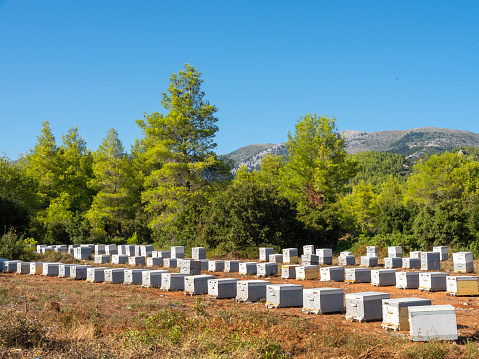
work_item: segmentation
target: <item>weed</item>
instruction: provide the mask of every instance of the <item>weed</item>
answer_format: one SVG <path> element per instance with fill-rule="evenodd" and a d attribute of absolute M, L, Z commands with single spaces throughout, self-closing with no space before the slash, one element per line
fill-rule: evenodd
<path fill-rule="evenodd" d="M 12 309 L 4 309 L 0 314 L 0 345 L 7 347 L 16 346 L 26 347 L 26 348 L 39 345 L 45 339 L 46 331 L 41 321 L 28 312 L 19 312 Z"/>
<path fill-rule="evenodd" d="M 442 359 L 448 357 L 448 352 L 447 344 L 437 341 L 433 340 L 433 341 L 423 343 L 419 343 L 415 345 L 408 347 L 404 353 L 407 358 L 414 359 Z"/>

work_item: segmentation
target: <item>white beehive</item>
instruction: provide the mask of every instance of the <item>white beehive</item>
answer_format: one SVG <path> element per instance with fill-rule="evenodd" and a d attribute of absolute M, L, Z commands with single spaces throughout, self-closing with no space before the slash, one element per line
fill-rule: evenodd
<path fill-rule="evenodd" d="M 331 281 L 344 281 L 345 278 L 344 273 L 344 267 L 340 266 L 335 266 L 333 267 L 326 267 L 320 268 L 320 281 L 328 282 Z"/>
<path fill-rule="evenodd" d="M 128 268 L 109 268 L 104 270 L 104 281 L 108 283 L 115 284 L 119 284 L 124 283 L 124 274 L 127 269 Z"/>
<path fill-rule="evenodd" d="M 447 278 L 446 286 L 447 290 L 446 293 L 451 295 L 458 296 L 474 296 L 479 295 L 478 282 L 478 276 L 451 276 Z"/>
<path fill-rule="evenodd" d="M 314 245 L 304 245 L 303 248 L 303 255 L 310 255 L 315 254 L 315 252 Z"/>
<path fill-rule="evenodd" d="M 402 257 L 386 257 L 388 258 L 384 258 L 384 266 L 386 269 L 397 268 L 401 268 L 402 266 Z"/>
<path fill-rule="evenodd" d="M 281 277 L 285 279 L 295 279 L 296 277 L 296 268 L 300 266 L 298 265 L 282 265 L 282 273 Z"/>
<path fill-rule="evenodd" d="M 224 260 L 210 260 L 208 263 L 208 271 L 213 272 L 223 272 L 224 270 Z"/>
<path fill-rule="evenodd" d="M 50 251 L 54 251 L 54 247 L 52 246 L 47 246 L 42 248 L 41 249 L 41 253 L 45 254 L 46 253 Z"/>
<path fill-rule="evenodd" d="M 185 257 L 184 252 L 184 246 L 172 246 L 171 249 L 171 258 L 183 259 Z"/>
<path fill-rule="evenodd" d="M 143 272 L 148 271 L 150 271 L 146 269 L 127 269 L 125 271 L 123 284 L 142 284 L 142 276 Z"/>
<path fill-rule="evenodd" d="M 437 252 L 440 253 L 440 259 L 441 261 L 445 261 L 448 260 L 448 247 L 446 246 L 436 246 L 434 247 L 433 248 L 433 252 Z"/>
<path fill-rule="evenodd" d="M 146 260 L 144 256 L 130 256 L 128 259 L 128 261 L 129 265 L 136 266 L 142 266 L 146 265 Z"/>
<path fill-rule="evenodd" d="M 221 278 L 217 279 L 212 279 L 208 280 L 208 295 L 215 297 L 219 299 L 231 298 L 235 298 L 237 293 L 237 285 L 238 279 L 234 278 Z"/>
<path fill-rule="evenodd" d="M 124 253 L 120 252 L 117 254 L 124 254 L 128 256 L 134 256 L 135 254 L 135 245 L 125 245 L 124 248 Z"/>
<path fill-rule="evenodd" d="M 192 248 L 192 257 L 195 261 L 196 260 L 206 259 L 206 248 L 204 247 L 196 247 Z"/>
<path fill-rule="evenodd" d="M 90 265 L 77 265 L 70 268 L 70 278 L 78 280 L 82 280 L 87 278 L 87 269 L 93 267 Z"/>
<path fill-rule="evenodd" d="M 262 280 L 245 280 L 243 281 L 237 281 L 237 291 L 236 300 L 239 302 L 255 302 L 261 299 L 266 299 L 266 289 L 267 285 L 271 284 L 271 282 Z"/>
<path fill-rule="evenodd" d="M 30 262 L 20 262 L 16 264 L 18 265 L 17 266 L 16 273 L 21 275 L 22 274 L 29 274 L 30 270 Z"/>
<path fill-rule="evenodd" d="M 302 280 L 319 279 L 319 266 L 315 265 L 302 265 L 295 268 L 296 272 L 296 279 L 298 280 Z"/>
<path fill-rule="evenodd" d="M 263 263 L 258 263 L 257 266 L 257 275 L 258 277 L 263 276 L 272 276 L 278 274 L 278 264 L 274 262 L 267 262 Z"/>
<path fill-rule="evenodd" d="M 125 255 L 129 256 L 126 253 L 126 245 L 118 245 L 117 248 L 117 253 L 115 253 L 121 255 Z"/>
<path fill-rule="evenodd" d="M 146 271 L 142 272 L 142 287 L 153 288 L 160 288 L 162 283 L 162 275 L 166 273 L 170 273 L 166 270 L 149 270 L 151 271 Z"/>
<path fill-rule="evenodd" d="M 366 256 L 378 257 L 379 256 L 378 251 L 378 247 L 376 246 L 367 246 L 366 249 Z"/>
<path fill-rule="evenodd" d="M 302 307 L 303 303 L 303 285 L 287 284 L 271 284 L 266 286 L 266 306 L 269 308 L 297 307 Z"/>
<path fill-rule="evenodd" d="M 394 269 L 379 269 L 375 270 L 371 270 L 371 284 L 375 286 L 395 286 L 396 282 L 396 275 L 397 271 Z"/>
<path fill-rule="evenodd" d="M 109 245 L 105 245 L 105 254 L 111 255 L 118 254 L 117 244 L 110 244 Z"/>
<path fill-rule="evenodd" d="M 395 258 L 399 257 L 402 258 L 402 247 L 400 246 L 392 246 L 388 247 L 388 257 Z"/>
<path fill-rule="evenodd" d="M 85 247 L 79 246 L 81 247 L 74 248 L 74 258 L 78 260 L 87 260 L 92 258 L 92 248 L 90 247 Z"/>
<path fill-rule="evenodd" d="M 456 272 L 460 272 L 467 273 L 474 272 L 473 256 L 473 252 L 458 252 L 453 254 L 454 271 Z"/>
<path fill-rule="evenodd" d="M 93 282 L 97 283 L 104 282 L 105 278 L 105 270 L 109 269 L 111 268 L 105 267 L 90 267 L 92 268 L 87 268 L 87 276 L 86 281 L 89 282 Z"/>
<path fill-rule="evenodd" d="M 63 263 L 45 263 L 44 262 L 42 275 L 45 276 L 58 276 L 59 272 L 59 265 Z"/>
<path fill-rule="evenodd" d="M 318 256 L 314 254 L 303 254 L 301 257 L 301 264 L 304 265 L 319 265 L 319 256 Z"/>
<path fill-rule="evenodd" d="M 271 254 L 268 259 L 269 261 L 270 262 L 281 263 L 283 262 L 283 258 L 282 254 Z"/>
<path fill-rule="evenodd" d="M 430 305 L 428 306 L 417 306 L 408 308 L 409 315 L 410 339 L 414 341 L 445 340 L 458 340 L 457 330 L 457 326 L 455 308 L 451 305 Z"/>
<path fill-rule="evenodd" d="M 274 254 L 274 248 L 270 247 L 260 247 L 259 250 L 259 261 L 268 261 L 269 259 L 269 255 Z"/>
<path fill-rule="evenodd" d="M 345 266 L 348 265 L 355 265 L 355 256 L 353 255 L 345 255 L 343 256 L 339 256 L 338 259 L 338 264 L 341 265 Z"/>
<path fill-rule="evenodd" d="M 257 273 L 257 266 L 258 262 L 243 262 L 239 264 L 239 274 L 241 274 L 248 275 L 248 274 L 252 275 Z"/>
<path fill-rule="evenodd" d="M 99 255 L 95 255 L 94 263 L 97 264 L 111 263 L 110 262 L 110 255 L 106 254 L 97 254 Z"/>
<path fill-rule="evenodd" d="M 152 255 L 153 249 L 154 249 L 153 245 L 140 245 L 140 256 L 149 257 L 153 256 Z"/>
<path fill-rule="evenodd" d="M 440 253 L 438 252 L 422 252 L 421 255 L 421 270 L 433 271 L 434 270 L 440 270 L 441 268 L 440 257 Z"/>
<path fill-rule="evenodd" d="M 180 273 L 189 275 L 191 276 L 196 275 L 200 275 L 201 273 L 202 265 L 201 261 L 197 260 L 179 260 Z"/>
<path fill-rule="evenodd" d="M 164 258 L 163 261 L 163 266 L 166 268 L 177 268 L 178 264 L 178 259 L 176 258 Z"/>
<path fill-rule="evenodd" d="M 155 266 L 159 267 L 163 266 L 163 258 L 159 257 L 147 257 L 146 260 L 146 266 L 151 267 L 155 267 Z"/>
<path fill-rule="evenodd" d="M 239 266 L 242 261 L 240 260 L 226 260 L 225 263 L 224 268 L 224 272 L 235 273 L 235 272 L 239 272 Z"/>
<path fill-rule="evenodd" d="M 163 290 L 170 291 L 183 291 L 184 289 L 185 277 L 189 276 L 187 274 L 175 273 L 164 273 L 163 275 L 162 273 L 161 283 L 161 287 L 159 287 Z"/>
<path fill-rule="evenodd" d="M 360 265 L 364 267 L 374 267 L 378 266 L 378 257 L 376 256 L 372 256 L 366 255 L 368 256 L 361 256 L 361 263 Z"/>
<path fill-rule="evenodd" d="M 140 245 L 134 245 L 134 256 L 141 256 L 141 249 Z"/>
<path fill-rule="evenodd" d="M 65 278 L 70 277 L 70 273 L 71 267 L 75 266 L 77 264 L 60 264 L 59 267 L 59 272 L 58 276 L 61 278 Z"/>
<path fill-rule="evenodd" d="M 47 247 L 47 245 L 45 244 L 39 244 L 36 246 L 36 251 L 39 253 L 43 252 L 41 250 L 41 249 Z"/>
<path fill-rule="evenodd" d="M 99 244 L 101 245 L 95 245 L 94 247 L 94 251 L 95 255 L 105 254 L 105 245 Z"/>
<path fill-rule="evenodd" d="M 410 258 L 419 258 L 420 260 L 421 256 L 422 251 L 411 251 L 410 254 Z"/>
<path fill-rule="evenodd" d="M 167 258 L 171 258 L 171 251 L 169 250 L 165 251 L 157 251 L 157 257 Z"/>
<path fill-rule="evenodd" d="M 396 275 L 396 288 L 401 289 L 418 289 L 419 285 L 419 276 L 420 272 L 415 271 L 417 272 L 397 272 Z"/>
<path fill-rule="evenodd" d="M 207 259 L 199 259 L 201 260 L 197 260 L 201 263 L 201 270 L 208 270 L 209 260 Z M 225 261 L 225 269 L 226 267 L 226 262 L 228 261 Z M 233 268 L 235 268 L 235 266 L 233 263 Z M 239 266 L 238 267 L 239 269 Z"/>
<path fill-rule="evenodd" d="M 407 258 L 402 258 L 402 268 L 407 269 L 420 269 L 421 267 L 421 259 L 419 258 L 405 257 Z"/>
<path fill-rule="evenodd" d="M 208 294 L 208 281 L 215 278 L 214 275 L 194 275 L 185 277 L 184 282 L 185 287 L 184 289 L 185 293 L 193 295 Z"/>
<path fill-rule="evenodd" d="M 57 245 L 55 249 L 56 252 L 61 253 L 67 253 L 68 251 L 68 245 Z"/>
<path fill-rule="evenodd" d="M 366 321 L 373 321 L 382 320 L 382 300 L 391 298 L 389 293 L 376 292 L 372 292 L 349 293 L 345 295 L 346 309 L 346 319 L 351 321 L 356 320 L 361 322 Z"/>
<path fill-rule="evenodd" d="M 302 311 L 308 313 L 322 314 L 329 313 L 340 313 L 344 311 L 344 293 L 343 289 L 333 288 L 310 288 L 306 289 L 303 289 L 303 307 Z"/>
<path fill-rule="evenodd" d="M 350 251 L 342 251 L 339 256 L 345 256 L 352 255 L 354 254 Z"/>
<path fill-rule="evenodd" d="M 370 283 L 371 281 L 371 269 L 369 268 L 346 268 L 345 271 L 345 282 L 352 283 Z"/>
<path fill-rule="evenodd" d="M 316 249 L 316 254 L 319 258 L 319 264 L 327 265 L 331 265 L 332 263 L 332 249 L 326 248 L 322 248 L 320 249 Z"/>
<path fill-rule="evenodd" d="M 124 254 L 115 254 L 111 256 L 113 257 L 112 258 L 111 263 L 114 264 L 127 264 L 128 262 L 128 256 Z"/>
<path fill-rule="evenodd" d="M 396 330 L 409 330 L 409 321 L 408 308 L 415 306 L 422 306 L 431 305 L 431 300 L 427 299 L 417 298 L 411 297 L 413 298 L 408 298 L 386 299 L 382 301 L 383 322 L 381 326 L 385 328 L 388 328 Z"/>
<path fill-rule="evenodd" d="M 424 272 L 419 274 L 419 290 L 432 292 L 435 291 L 446 291 L 447 287 L 447 280 L 448 274 L 443 272 Z"/>
<path fill-rule="evenodd" d="M 29 274 L 32 275 L 40 275 L 43 271 L 43 262 L 31 262 L 30 265 L 30 270 Z"/>
<path fill-rule="evenodd" d="M 79 246 L 80 245 L 75 245 L 76 244 L 72 245 L 68 245 L 68 253 L 73 256 L 74 256 L 74 248 L 78 248 Z"/>
<path fill-rule="evenodd" d="M 282 250 L 283 258 L 283 263 L 291 264 L 295 264 L 299 262 L 298 257 L 298 249 L 296 248 L 287 248 Z"/>
<path fill-rule="evenodd" d="M 4 263 L 10 259 L 2 258 L 0 260 L 0 270 L 3 271 L 4 267 Z"/>

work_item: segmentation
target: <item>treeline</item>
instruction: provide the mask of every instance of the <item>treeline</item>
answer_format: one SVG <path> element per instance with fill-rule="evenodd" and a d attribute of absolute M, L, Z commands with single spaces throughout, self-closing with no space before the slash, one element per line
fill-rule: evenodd
<path fill-rule="evenodd" d="M 171 76 L 169 89 L 163 95 L 162 105 L 166 112 L 149 114 L 136 122 L 143 133 L 127 153 L 114 129 L 110 130 L 97 150 L 89 151 L 77 128 L 71 127 L 58 143 L 54 137 L 48 122 L 43 122 L 43 128 L 33 148 L 14 163 L 5 157 L 0 160 L 0 227 L 11 242 L 13 231 L 42 243 L 155 243 L 162 247 L 171 245 L 204 246 L 218 255 L 257 255 L 257 246 L 296 247 L 308 244 L 325 247 L 358 249 L 362 244 L 401 245 L 406 249 L 428 249 L 434 245 L 446 245 L 479 253 L 479 150 L 471 148 L 463 148 L 422 159 L 415 163 L 398 154 L 367 152 L 355 155 L 346 155 L 344 140 L 337 131 L 335 119 L 309 113 L 298 120 L 293 134 L 288 134 L 288 157 L 266 156 L 260 168 L 251 173 L 243 166 L 233 178 L 231 161 L 215 154 L 216 108 L 203 98 L 201 72 L 186 64 L 183 70 Z"/>

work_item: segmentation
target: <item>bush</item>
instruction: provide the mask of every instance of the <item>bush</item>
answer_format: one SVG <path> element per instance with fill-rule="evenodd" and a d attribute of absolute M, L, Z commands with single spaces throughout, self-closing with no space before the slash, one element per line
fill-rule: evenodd
<path fill-rule="evenodd" d="M 18 346 L 27 348 L 29 347 L 38 346 L 41 342 L 45 340 L 46 330 L 42 322 L 31 313 L 19 312 L 12 309 L 3 309 L 0 313 L 0 345 L 7 347 Z"/>
<path fill-rule="evenodd" d="M 23 234 L 20 235 L 15 232 L 15 230 L 11 229 L 0 238 L 0 258 L 7 258 L 11 260 L 30 260 L 33 256 L 33 251 L 30 245 L 36 242 L 32 242 L 31 239 L 25 240 Z"/>

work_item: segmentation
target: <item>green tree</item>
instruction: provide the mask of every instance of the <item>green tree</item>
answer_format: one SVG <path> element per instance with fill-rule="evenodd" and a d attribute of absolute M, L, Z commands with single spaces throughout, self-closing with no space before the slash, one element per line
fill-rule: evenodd
<path fill-rule="evenodd" d="M 287 163 L 280 169 L 281 177 L 281 187 L 287 197 L 292 199 L 300 205 L 304 205 L 312 207 L 319 208 L 324 204 L 335 202 L 341 194 L 345 192 L 347 182 L 356 174 L 356 162 L 347 156 L 345 150 L 346 145 L 344 139 L 337 131 L 335 118 L 332 119 L 314 114 L 308 114 L 299 119 L 296 125 L 294 135 L 288 134 L 287 148 L 289 153 Z"/>

